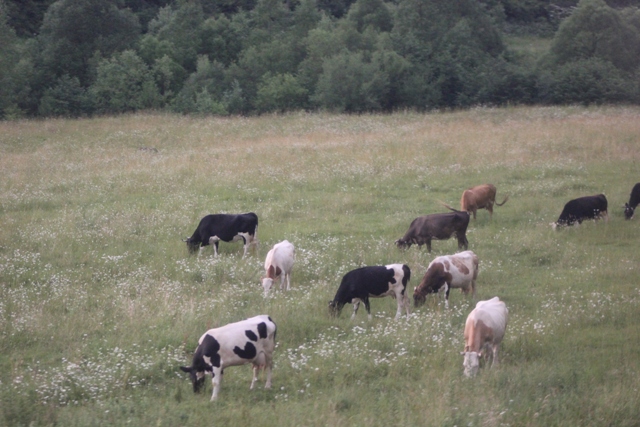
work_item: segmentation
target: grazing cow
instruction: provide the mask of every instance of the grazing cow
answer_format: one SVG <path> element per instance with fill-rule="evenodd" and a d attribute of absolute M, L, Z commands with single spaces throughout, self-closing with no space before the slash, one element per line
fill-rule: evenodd
<path fill-rule="evenodd" d="M 501 206 L 505 204 L 509 197 L 507 194 L 502 203 L 496 203 L 496 187 L 491 184 L 483 184 L 468 189 L 463 192 L 460 202 L 460 210 L 464 212 L 472 213 L 475 220 L 476 218 L 476 213 L 478 209 L 486 208 L 489 212 L 491 218 L 493 211 L 493 205 Z"/>
<path fill-rule="evenodd" d="M 251 363 L 253 367 L 253 378 L 249 389 L 253 389 L 257 379 L 259 369 L 263 368 L 267 374 L 265 388 L 271 388 L 272 355 L 275 347 L 276 325 L 268 315 L 262 315 L 209 330 L 200 337 L 199 343 L 193 356 L 192 366 L 188 367 L 180 366 L 181 370 L 190 374 L 193 385 L 193 389 L 197 394 L 204 383 L 205 373 L 211 373 L 213 389 L 211 401 L 216 401 L 221 385 L 224 369 L 230 366 L 237 366 Z"/>
<path fill-rule="evenodd" d="M 376 298 L 390 296 L 397 300 L 397 309 L 396 318 L 400 318 L 404 306 L 408 319 L 409 315 L 409 301 L 405 291 L 411 275 L 410 269 L 407 265 L 397 264 L 382 266 L 366 266 L 351 271 L 344 275 L 338 290 L 333 300 L 329 302 L 330 313 L 334 316 L 338 315 L 346 303 L 353 303 L 353 312 L 351 319 L 355 318 L 360 302 L 364 303 L 370 321 L 371 317 L 369 298 Z"/>
<path fill-rule="evenodd" d="M 484 355 L 487 359 L 489 349 L 492 350 L 492 362 L 491 367 L 498 363 L 498 348 L 504 336 L 507 324 L 508 316 L 508 310 L 504 302 L 500 301 L 497 296 L 489 300 L 480 301 L 476 304 L 476 308 L 468 315 L 465 326 L 464 333 L 465 345 L 464 352 L 460 352 L 464 357 L 464 374 L 468 377 L 472 377 L 477 374 L 479 367 L 479 360 Z"/>
<path fill-rule="evenodd" d="M 565 225 L 570 226 L 576 223 L 581 224 L 584 219 L 597 219 L 601 217 L 608 219 L 607 209 L 608 205 L 607 200 L 604 194 L 597 195 L 581 197 L 576 199 L 571 200 L 565 204 L 564 208 L 558 219 L 555 223 L 552 223 L 553 228 Z"/>
<path fill-rule="evenodd" d="M 439 292 L 444 291 L 445 295 L 445 307 L 448 307 L 448 301 L 451 288 L 460 288 L 464 294 L 468 294 L 470 290 L 475 297 L 476 286 L 476 282 L 479 270 L 479 261 L 477 255 L 471 251 L 465 251 L 452 255 L 439 256 L 430 263 L 424 276 L 421 282 L 413 291 L 414 305 L 417 307 L 423 304 L 426 299 L 426 295 Z"/>
<path fill-rule="evenodd" d="M 266 295 L 273 284 L 274 279 L 281 275 L 281 290 L 285 289 L 284 285 L 286 279 L 286 290 L 290 290 L 290 276 L 294 261 L 294 245 L 285 240 L 277 244 L 276 243 L 266 256 L 264 267 L 266 276 L 262 278 L 262 284 Z"/>
<path fill-rule="evenodd" d="M 640 183 L 637 183 L 633 188 L 630 195 L 629 202 L 625 204 L 625 209 L 624 213 L 625 215 L 625 219 L 629 220 L 633 218 L 635 209 L 640 202 Z"/>
<path fill-rule="evenodd" d="M 468 213 L 449 208 L 454 212 L 447 213 L 440 213 L 421 216 L 413 220 L 408 230 L 403 237 L 395 242 L 399 248 L 407 248 L 416 243 L 420 247 L 426 243 L 428 252 L 431 252 L 431 243 L 432 239 L 441 240 L 445 240 L 450 238 L 455 235 L 458 240 L 458 247 L 468 249 L 468 241 L 466 237 L 466 232 L 469 222 L 470 217 Z"/>
<path fill-rule="evenodd" d="M 217 257 L 218 249 L 219 241 L 232 242 L 242 240 L 244 245 L 244 252 L 243 256 L 246 256 L 248 249 L 250 245 L 258 245 L 257 235 L 258 219 L 257 215 L 251 212 L 237 215 L 229 214 L 210 214 L 202 218 L 197 228 L 191 237 L 184 239 L 191 254 L 199 248 L 212 244 L 214 247 L 214 252 Z"/>

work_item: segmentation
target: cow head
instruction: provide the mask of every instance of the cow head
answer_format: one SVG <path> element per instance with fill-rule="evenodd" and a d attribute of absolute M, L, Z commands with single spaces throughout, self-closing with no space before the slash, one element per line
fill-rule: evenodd
<path fill-rule="evenodd" d="M 437 293 L 447 282 L 447 278 L 442 263 L 433 263 L 426 272 L 421 282 L 414 290 L 413 299 L 414 297 L 414 306 L 418 307 L 424 304 L 427 295 Z"/>
<path fill-rule="evenodd" d="M 198 249 L 199 244 L 192 242 L 192 238 L 188 237 L 182 240 L 185 242 L 189 251 L 189 253 L 195 253 Z"/>
<path fill-rule="evenodd" d="M 267 294 L 273 284 L 273 279 L 268 277 L 262 277 L 261 282 L 264 289 L 265 294 Z"/>
<path fill-rule="evenodd" d="M 634 210 L 636 209 L 632 207 L 627 203 L 625 203 L 625 209 L 624 211 L 625 219 L 628 220 L 632 219 L 634 215 Z"/>
<path fill-rule="evenodd" d="M 400 249 L 406 249 L 410 247 L 411 245 L 411 243 L 402 239 L 399 239 L 395 241 L 395 245 Z"/>
<path fill-rule="evenodd" d="M 180 369 L 184 372 L 189 373 L 193 386 L 194 393 L 198 393 L 204 384 L 205 377 L 203 372 L 199 372 L 193 367 L 187 367 L 181 366 Z"/>
<path fill-rule="evenodd" d="M 340 312 L 342 307 L 339 305 L 337 301 L 333 300 L 328 302 L 329 313 L 331 317 L 335 317 L 339 315 Z"/>
<path fill-rule="evenodd" d="M 463 365 L 464 367 L 464 375 L 470 378 L 475 376 L 479 370 L 480 358 L 482 357 L 482 353 L 478 352 L 460 352 L 464 357 Z"/>

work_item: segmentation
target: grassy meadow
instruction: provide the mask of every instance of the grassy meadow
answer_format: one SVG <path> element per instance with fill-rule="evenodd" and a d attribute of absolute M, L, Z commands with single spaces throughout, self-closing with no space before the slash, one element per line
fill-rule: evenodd
<path fill-rule="evenodd" d="M 637 426 L 640 422 L 640 218 L 625 222 L 622 208 L 633 185 L 640 180 L 640 109 L 616 107 L 489 108 L 426 114 L 361 115 L 297 114 L 248 118 L 199 118 L 147 113 L 94 119 L 0 122 L 0 426 L 191 426 L 214 425 L 317 426 Z M 462 375 L 463 323 L 476 302 L 453 290 L 448 311 L 440 298 L 432 297 L 407 319 L 394 320 L 395 300 L 372 299 L 372 322 L 362 308 L 353 322 L 349 304 L 338 318 L 329 318 L 327 308 L 345 272 L 363 265 L 406 263 L 412 269 L 410 296 L 434 256 L 457 252 L 456 240 L 434 241 L 432 254 L 414 246 L 403 252 L 394 246 L 416 216 L 445 211 L 440 201 L 457 207 L 463 189 L 488 181 L 498 187 L 497 199 L 511 198 L 490 217 L 485 209 L 470 223 L 467 238 L 480 260 L 477 300 L 498 296 L 508 304 L 510 316 L 498 369 L 483 369 L 472 381 Z M 217 403 L 210 403 L 211 384 L 208 378 L 204 393 L 193 395 L 190 380 L 177 367 L 189 364 L 199 336 L 208 329 L 266 312 L 278 325 L 272 389 L 264 390 L 264 378 L 249 392 L 250 366 L 228 368 Z M 256 211 L 260 248 L 243 260 L 241 243 L 221 243 L 219 258 L 208 248 L 198 257 L 189 255 L 182 239 L 191 235 L 204 214 Z M 609 198 L 610 220 L 554 231 L 550 226 L 569 199 L 603 192 Z M 290 292 L 282 292 L 277 285 L 266 298 L 259 282 L 268 248 L 285 238 L 297 247 Z"/>

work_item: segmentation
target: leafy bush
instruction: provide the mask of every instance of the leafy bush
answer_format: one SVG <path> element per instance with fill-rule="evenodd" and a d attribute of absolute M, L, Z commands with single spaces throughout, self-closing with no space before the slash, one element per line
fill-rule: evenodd
<path fill-rule="evenodd" d="M 130 49 L 107 60 L 102 60 L 97 69 L 97 77 L 95 82 L 90 88 L 90 92 L 94 99 L 96 110 L 101 113 L 120 113 L 158 107 L 160 103 L 161 97 L 151 72 L 144 62 Z"/>

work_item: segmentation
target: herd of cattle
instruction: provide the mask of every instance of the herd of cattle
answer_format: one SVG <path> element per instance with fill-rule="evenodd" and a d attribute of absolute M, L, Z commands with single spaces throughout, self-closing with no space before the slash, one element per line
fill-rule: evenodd
<path fill-rule="evenodd" d="M 443 293 L 447 309 L 450 288 L 460 288 L 463 293 L 475 295 L 479 264 L 478 256 L 468 249 L 466 233 L 471 214 L 475 218 L 477 209 L 487 209 L 492 216 L 494 204 L 501 206 L 508 200 L 508 196 L 500 203 L 496 203 L 496 186 L 485 184 L 464 191 L 460 202 L 461 210 L 445 205 L 452 212 L 427 215 L 416 218 L 403 237 L 395 242 L 399 248 L 407 248 L 414 244 L 421 246 L 425 243 L 430 253 L 432 240 L 448 239 L 454 236 L 458 239 L 458 248 L 466 250 L 455 254 L 436 257 L 429 265 L 419 285 L 414 288 L 413 298 L 415 308 L 425 303 L 427 294 Z M 191 376 L 194 392 L 198 392 L 204 382 L 205 373 L 211 374 L 213 387 L 212 401 L 217 399 L 225 367 L 252 363 L 254 373 L 250 389 L 254 387 L 260 367 L 267 373 L 265 388 L 270 388 L 273 351 L 275 347 L 276 324 L 268 315 L 261 315 L 207 331 L 200 338 L 190 367 L 179 367 Z M 411 269 L 402 263 L 382 266 L 366 266 L 350 271 L 344 275 L 333 300 L 329 302 L 330 315 L 338 315 L 346 303 L 353 304 L 352 320 L 356 315 L 361 302 L 371 320 L 369 299 L 390 296 L 397 301 L 396 319 L 401 316 L 403 308 L 409 318 L 409 298 L 405 291 L 411 277 Z M 489 300 L 478 302 L 467 318 L 464 331 L 464 375 L 471 377 L 477 373 L 481 359 L 492 357 L 491 367 L 498 362 L 498 350 L 507 326 L 508 310 L 504 302 L 495 297 Z M 257 246 L 258 217 L 254 212 L 235 215 L 227 214 L 208 215 L 203 217 L 192 236 L 184 240 L 190 252 L 198 251 L 211 244 L 217 256 L 219 241 L 230 242 L 243 240 L 244 256 L 252 245 Z M 266 296 L 276 279 L 280 277 L 282 290 L 290 290 L 290 276 L 294 262 L 294 245 L 285 240 L 273 246 L 268 253 L 264 263 L 265 273 L 262 283 Z M 574 199 L 566 203 L 558 219 L 552 226 L 570 226 L 588 219 L 608 218 L 608 202 L 603 194 Z M 624 212 L 626 219 L 631 219 L 640 200 L 640 182 L 633 188 Z"/>

